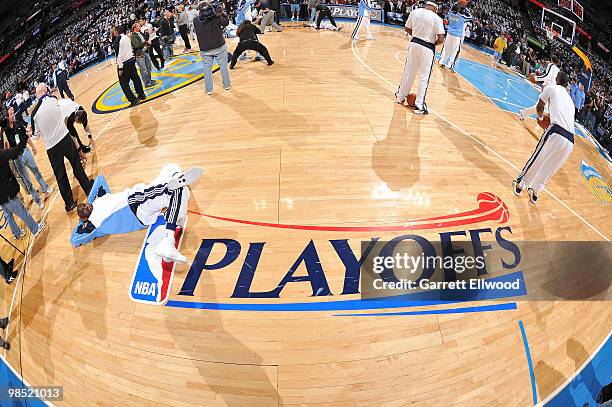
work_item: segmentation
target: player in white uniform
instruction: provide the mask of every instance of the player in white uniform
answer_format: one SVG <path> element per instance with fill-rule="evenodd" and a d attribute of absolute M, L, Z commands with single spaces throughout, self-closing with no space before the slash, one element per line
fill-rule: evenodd
<path fill-rule="evenodd" d="M 397 103 L 404 104 L 406 98 L 410 92 L 415 78 L 420 74 L 420 83 L 415 104 L 414 113 L 419 114 L 428 114 L 427 106 L 425 102 L 425 98 L 433 64 L 435 55 L 435 46 L 444 43 L 444 28 L 442 19 L 436 14 L 437 4 L 429 0 L 424 7 L 415 9 L 411 12 L 407 21 L 405 30 L 412 38 L 408 51 L 403 74 L 398 90 L 395 95 Z"/>
<path fill-rule="evenodd" d="M 176 164 L 167 164 L 162 169 L 158 177 L 147 185 L 140 183 L 119 193 L 106 193 L 96 197 L 92 204 L 88 203 L 82 203 L 77 206 L 77 213 L 83 223 L 77 228 L 77 234 L 91 233 L 105 221 L 117 214 L 131 213 L 141 224 L 146 226 L 154 224 L 159 216 L 165 209 L 166 233 L 157 246 L 155 253 L 166 261 L 172 261 L 182 263 L 186 262 L 186 258 L 175 247 L 174 233 L 177 225 L 183 226 L 186 218 L 188 201 L 190 193 L 187 186 L 196 181 L 202 174 L 202 169 L 195 167 L 183 173 Z"/>
<path fill-rule="evenodd" d="M 574 116 L 575 110 L 572 99 L 566 88 L 569 82 L 569 77 L 561 70 L 556 77 L 556 84 L 547 86 L 541 94 L 537 106 L 537 112 L 539 116 L 543 115 L 545 105 L 549 107 L 550 125 L 543 134 L 534 152 L 515 181 L 513 181 L 514 193 L 518 196 L 526 186 L 528 191 L 531 203 L 535 204 L 541 191 L 547 182 L 563 165 L 569 157 L 573 149 L 574 141 Z"/>
<path fill-rule="evenodd" d="M 557 65 L 559 61 L 557 57 L 553 56 L 550 61 L 547 65 L 545 70 L 543 74 L 535 77 L 536 82 L 542 85 L 544 90 L 547 86 L 556 85 L 557 76 L 560 71 Z M 519 118 L 524 121 L 527 118 L 535 114 L 536 114 L 536 110 L 537 104 L 531 107 L 523 109 L 519 111 Z"/>

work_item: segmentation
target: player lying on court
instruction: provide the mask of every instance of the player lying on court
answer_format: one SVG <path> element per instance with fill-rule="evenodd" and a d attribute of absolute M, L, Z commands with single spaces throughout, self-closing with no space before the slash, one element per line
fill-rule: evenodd
<path fill-rule="evenodd" d="M 539 123 L 545 129 L 534 152 L 513 184 L 514 192 L 518 197 L 523 189 L 527 188 L 531 203 L 536 204 L 539 194 L 544 188 L 547 182 L 563 165 L 569 157 L 573 149 L 574 141 L 574 117 L 575 111 L 572 99 L 567 90 L 569 77 L 561 70 L 556 77 L 556 84 L 547 86 L 540 95 L 536 108 L 537 114 L 540 118 Z M 542 124 L 546 104 L 549 110 L 549 123 Z"/>
<path fill-rule="evenodd" d="M 138 230 L 155 223 L 159 215 L 165 212 L 166 226 L 166 234 L 155 249 L 155 253 L 165 261 L 182 263 L 186 263 L 186 257 L 181 254 L 175 246 L 175 238 L 174 233 L 178 225 L 183 228 L 186 219 L 187 209 L 190 192 L 187 186 L 195 182 L 203 172 L 201 168 L 192 168 L 184 172 L 176 164 L 166 164 L 162 169 L 158 177 L 147 185 L 140 183 L 119 193 L 110 194 L 108 187 L 100 186 L 91 192 L 96 195 L 93 200 L 88 203 L 82 203 L 77 206 L 77 213 L 82 222 L 77 228 L 71 242 L 76 246 L 82 243 L 78 240 L 80 235 L 93 235 L 94 238 L 113 233 L 126 233 L 131 231 Z M 93 234 L 104 224 L 106 229 L 99 234 Z"/>

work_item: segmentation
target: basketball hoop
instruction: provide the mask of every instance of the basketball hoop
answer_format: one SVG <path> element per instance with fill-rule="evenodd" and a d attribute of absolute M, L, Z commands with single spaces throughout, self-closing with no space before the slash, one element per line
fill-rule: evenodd
<path fill-rule="evenodd" d="M 547 28 L 546 31 L 546 35 L 549 41 L 552 41 L 556 36 L 557 38 L 559 34 L 553 29 L 551 28 Z"/>

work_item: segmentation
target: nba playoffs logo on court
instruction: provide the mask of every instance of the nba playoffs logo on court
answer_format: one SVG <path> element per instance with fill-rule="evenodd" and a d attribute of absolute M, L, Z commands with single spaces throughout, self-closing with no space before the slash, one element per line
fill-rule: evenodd
<path fill-rule="evenodd" d="M 600 202 L 605 203 L 612 203 L 612 190 L 603 177 L 596 169 L 589 165 L 583 160 L 581 162 L 580 171 L 583 177 L 593 194 L 597 197 Z"/>
<path fill-rule="evenodd" d="M 201 56 L 197 52 L 186 54 L 178 55 L 168 62 L 164 69 L 158 71 L 154 69 L 152 72 L 152 79 L 156 81 L 155 85 L 149 88 L 144 89 L 148 101 L 159 97 L 189 85 L 203 78 L 204 76 Z M 121 89 L 118 81 L 104 91 L 94 102 L 92 106 L 92 111 L 101 114 L 115 112 L 127 108 L 130 104 Z M 218 65 L 213 65 L 213 73 L 219 70 Z"/>
<path fill-rule="evenodd" d="M 484 192 L 478 195 L 476 208 L 448 215 L 407 220 L 396 225 L 348 226 L 302 225 L 259 222 L 192 212 L 197 215 L 218 221 L 268 229 L 343 233 L 348 236 L 314 241 L 307 237 L 283 265 L 272 270 L 260 266 L 279 254 L 263 241 L 243 242 L 229 238 L 203 238 L 179 290 L 174 289 L 173 294 L 180 297 L 168 300 L 174 265 L 164 264 L 152 251 L 164 230 L 163 216 L 148 231 L 135 270 L 131 288 L 131 297 L 136 301 L 186 308 L 255 311 L 306 311 L 352 309 L 370 309 L 373 303 L 363 299 L 316 302 L 313 297 L 360 294 L 360 283 L 365 262 L 370 258 L 394 251 L 397 245 L 407 242 L 417 242 L 426 252 L 452 257 L 461 252 L 452 244 L 461 241 L 475 253 L 501 254 L 506 260 L 496 261 L 493 266 L 478 268 L 478 276 L 488 276 L 487 281 L 494 282 L 523 281 L 522 272 L 518 269 L 521 259 L 520 249 L 511 241 L 512 229 L 507 225 L 510 215 L 507 205 L 496 195 Z M 187 300 L 196 296 L 195 291 L 203 276 L 221 271 L 234 282 L 232 290 L 221 296 L 233 299 L 279 299 L 286 286 L 305 283 L 312 293 L 305 302 L 294 303 L 196 302 Z M 484 295 L 489 299 L 526 295 L 524 283 L 512 293 L 488 290 Z M 405 301 L 385 302 L 379 308 L 397 308 L 408 302 L 415 302 L 413 294 L 407 294 Z M 256 277 L 262 273 L 269 282 L 266 290 L 256 290 Z M 421 231 L 434 231 L 434 239 L 416 234 Z M 440 277 L 446 280 L 452 279 L 452 270 L 445 270 Z M 349 244 L 349 240 L 361 240 L 361 251 Z M 320 258 L 320 249 L 338 258 Z M 378 236 L 394 234 L 384 241 Z M 331 280 L 326 274 L 336 273 Z M 490 228 L 486 223 L 499 225 Z M 338 279 L 337 273 L 344 275 Z M 333 286 L 341 281 L 341 286 Z"/>
<path fill-rule="evenodd" d="M 138 259 L 133 275 L 130 291 L 130 296 L 134 301 L 139 302 L 164 305 L 167 302 L 170 288 L 175 268 L 175 264 L 161 260 L 163 259 L 154 253 L 154 249 L 163 237 L 166 230 L 166 223 L 164 217 L 160 215 L 155 223 L 148 228 Z M 175 244 L 179 247 L 182 240 L 183 230 L 178 227 L 175 236 Z"/>

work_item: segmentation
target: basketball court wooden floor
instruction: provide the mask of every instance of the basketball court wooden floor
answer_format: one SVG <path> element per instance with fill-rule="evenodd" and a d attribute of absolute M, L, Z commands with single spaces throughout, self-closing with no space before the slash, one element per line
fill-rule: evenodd
<path fill-rule="evenodd" d="M 85 167 L 92 177 L 103 174 L 114 191 L 154 178 L 164 162 L 176 162 L 184 168 L 202 165 L 206 174 L 192 189 L 189 220 L 182 247 L 189 263 L 176 268 L 166 306 L 133 302 L 130 298 L 132 276 L 147 231 L 110 236 L 74 249 L 68 240 L 77 220 L 75 213 L 66 214 L 56 191 L 42 211 L 32 209 L 36 217 L 45 216 L 47 227 L 39 237 L 18 243 L 30 252 L 19 280 L 4 289 L 4 314 L 10 313 L 8 363 L 31 385 L 63 385 L 65 398 L 57 405 L 163 405 L 248 406 L 311 405 L 528 406 L 545 399 L 570 378 L 611 333 L 610 281 L 597 272 L 578 267 L 579 276 L 598 289 L 587 297 L 505 298 L 458 304 L 381 309 L 359 309 L 360 296 L 345 277 L 346 268 L 331 242 L 347 242 L 358 260 L 361 241 L 386 240 L 410 233 L 437 240 L 440 233 L 509 227 L 506 238 L 515 241 L 607 242 L 612 234 L 611 208 L 598 200 L 579 171 L 583 159 L 609 181 L 610 166 L 588 141 L 578 138 L 571 159 L 549 184 L 536 207 L 513 195 L 510 183 L 538 143 L 513 114 L 500 109 L 463 77 L 434 67 L 427 97 L 432 114 L 420 118 L 392 101 L 402 72 L 407 42 L 400 29 L 375 27 L 376 40 L 350 44 L 350 26 L 340 33 L 294 28 L 262 37 L 277 64 L 242 62 L 232 73 L 233 88 L 224 92 L 216 72 L 214 95 L 206 96 L 201 81 L 134 108 L 107 114 L 89 114 L 98 145 Z M 407 224 L 412 220 L 472 212 L 481 192 L 505 202 L 509 215 L 468 226 L 448 226 L 443 221 L 415 231 L 384 227 Z M 89 111 L 95 99 L 117 79 L 114 68 L 106 62 L 70 79 L 78 101 Z M 190 267 L 214 238 L 234 241 L 235 260 L 221 269 L 203 271 L 199 279 L 186 282 Z M 295 263 L 295 278 L 319 269 L 331 295 L 313 289 L 313 280 L 289 281 L 275 299 L 243 294 L 274 291 Z M 546 291 L 545 263 L 524 270 L 528 291 Z M 488 65 L 488 56 L 465 46 L 461 58 Z M 215 244 L 206 264 L 218 263 L 226 256 L 224 243 Z M 48 180 L 51 172 L 43 152 L 36 159 Z M 361 314 L 414 311 L 405 315 L 355 316 Z M 24 260 L 3 243 L 2 255 Z M 581 262 L 581 253 L 566 253 L 565 260 Z M 246 255 L 252 247 L 260 248 L 258 261 Z M 465 307 L 480 307 L 487 312 L 459 312 Z M 256 272 L 244 284 L 244 269 Z M 303 265 L 305 251 L 315 262 Z M 86 199 L 73 180 L 79 201 Z M 454 313 L 434 313 L 440 308 Z"/>

